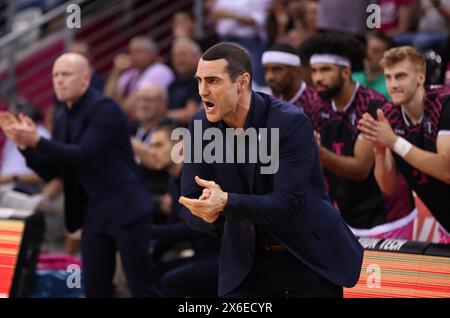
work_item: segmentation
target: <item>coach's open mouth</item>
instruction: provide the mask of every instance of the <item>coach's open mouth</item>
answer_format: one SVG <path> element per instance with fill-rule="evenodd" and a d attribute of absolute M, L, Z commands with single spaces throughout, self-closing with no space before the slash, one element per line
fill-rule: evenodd
<path fill-rule="evenodd" d="M 207 109 L 211 109 L 214 108 L 215 104 L 214 106 L 214 103 L 207 101 L 205 101 L 203 102 L 205 106 Z"/>

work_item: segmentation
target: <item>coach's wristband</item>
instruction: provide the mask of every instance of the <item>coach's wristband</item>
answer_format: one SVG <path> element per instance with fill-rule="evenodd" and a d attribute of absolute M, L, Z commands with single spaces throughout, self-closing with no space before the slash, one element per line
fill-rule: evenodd
<path fill-rule="evenodd" d="M 412 144 L 403 138 L 402 137 L 398 137 L 394 145 L 393 151 L 403 158 L 406 156 L 412 147 Z"/>

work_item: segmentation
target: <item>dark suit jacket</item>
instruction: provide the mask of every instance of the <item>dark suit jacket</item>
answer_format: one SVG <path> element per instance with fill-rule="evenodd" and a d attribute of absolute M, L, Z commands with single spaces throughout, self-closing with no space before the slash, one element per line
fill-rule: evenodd
<path fill-rule="evenodd" d="M 71 110 L 64 106 L 55 117 L 52 140 L 41 138 L 35 149 L 27 148 L 23 153 L 29 166 L 45 180 L 50 180 L 56 177 L 62 177 L 64 182 L 66 226 L 69 231 L 74 231 L 82 226 L 86 229 L 101 229 L 106 223 L 124 225 L 130 224 L 150 213 L 153 209 L 153 203 L 141 180 L 130 144 L 128 127 L 125 115 L 116 102 L 93 90 L 89 89 L 75 104 Z"/>
<path fill-rule="evenodd" d="M 187 208 L 182 207 L 180 213 L 188 225 L 198 230 L 213 233 L 219 228 L 221 222 L 224 222 L 219 271 L 219 296 L 225 295 L 238 286 L 250 271 L 253 261 L 255 245 L 255 224 L 259 225 L 300 260 L 316 272 L 336 284 L 349 287 L 355 285 L 359 277 L 363 256 L 363 249 L 331 202 L 324 188 L 320 165 L 318 150 L 309 119 L 294 106 L 264 94 L 253 92 L 250 110 L 245 127 L 264 128 L 274 128 L 279 128 L 279 170 L 274 174 L 260 174 L 261 162 L 242 165 L 219 163 L 210 164 L 200 163 L 185 163 L 182 174 L 181 195 L 198 199 L 202 190 L 193 179 L 196 175 L 207 180 L 214 180 L 228 195 L 228 203 L 219 220 L 210 224 L 191 214 Z M 224 130 L 224 122 L 212 123 L 207 120 L 204 110 L 200 110 L 190 122 L 190 132 L 193 137 L 193 120 L 201 120 L 203 131 L 211 126 Z M 191 137 L 190 149 L 194 149 L 194 141 Z"/>

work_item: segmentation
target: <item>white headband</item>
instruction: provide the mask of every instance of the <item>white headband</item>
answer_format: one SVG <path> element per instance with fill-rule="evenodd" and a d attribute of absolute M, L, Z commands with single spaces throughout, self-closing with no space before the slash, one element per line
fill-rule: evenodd
<path fill-rule="evenodd" d="M 295 54 L 286 52 L 276 51 L 267 51 L 263 53 L 262 58 L 262 64 L 264 65 L 269 63 L 282 64 L 294 66 L 299 66 L 301 65 L 301 61 L 299 56 Z"/>
<path fill-rule="evenodd" d="M 347 67 L 351 67 L 351 63 L 350 59 L 347 58 L 342 56 L 331 54 L 315 54 L 311 56 L 310 61 L 310 65 L 321 63 L 333 64 L 342 66 Z"/>

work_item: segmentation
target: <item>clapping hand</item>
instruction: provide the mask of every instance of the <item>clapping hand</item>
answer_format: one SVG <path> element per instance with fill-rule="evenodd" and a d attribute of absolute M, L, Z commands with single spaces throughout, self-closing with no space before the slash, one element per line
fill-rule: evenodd
<path fill-rule="evenodd" d="M 208 181 L 200 178 L 196 175 L 195 180 L 198 185 L 204 188 L 201 196 L 197 199 L 192 199 L 181 196 L 179 202 L 189 209 L 191 213 L 201 218 L 208 223 L 212 223 L 218 219 L 221 211 L 223 211 L 227 203 L 228 198 L 228 194 L 221 189 L 220 186 L 213 181 Z"/>
<path fill-rule="evenodd" d="M 34 148 L 37 144 L 40 138 L 39 134 L 37 133 L 36 126 L 31 118 L 21 113 L 16 117 L 9 112 L 2 111 L 0 114 L 0 126 L 8 138 L 13 141 L 21 148 L 32 147 Z"/>
<path fill-rule="evenodd" d="M 363 134 L 364 138 L 372 141 L 376 147 L 380 148 L 383 147 L 392 149 L 398 137 L 393 131 L 388 121 L 385 117 L 382 110 L 378 108 L 377 113 L 377 121 L 369 114 L 365 113 L 358 123 L 358 128 Z"/>

